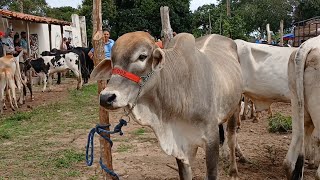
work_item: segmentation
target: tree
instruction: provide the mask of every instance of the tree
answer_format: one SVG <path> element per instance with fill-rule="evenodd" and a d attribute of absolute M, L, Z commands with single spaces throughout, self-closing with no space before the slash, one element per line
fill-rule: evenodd
<path fill-rule="evenodd" d="M 111 37 L 115 39 L 121 35 L 128 32 L 149 29 L 154 36 L 160 36 L 161 32 L 160 6 L 168 6 L 170 10 L 170 15 L 171 25 L 174 31 L 179 32 L 191 32 L 191 14 L 189 10 L 189 0 L 106 0 L 102 2 L 102 14 L 105 28 L 111 28 Z M 88 37 L 92 37 L 92 19 L 91 15 L 92 9 L 92 0 L 84 0 L 82 6 L 80 10 L 80 15 L 86 16 L 87 22 L 87 27 Z"/>
<path fill-rule="evenodd" d="M 284 28 L 288 28 L 291 27 L 292 17 L 291 15 L 293 11 L 294 0 L 262 0 L 264 1 L 258 0 L 243 0 L 241 1 L 236 1 L 231 5 L 235 5 L 236 9 L 235 8 L 234 13 L 239 15 L 245 20 L 247 32 L 258 31 L 263 34 L 266 30 L 266 24 L 270 23 L 270 27 L 272 31 L 277 32 L 279 28 L 279 22 L 284 19 Z"/>
<path fill-rule="evenodd" d="M 71 22 L 72 21 L 71 16 L 73 14 L 78 14 L 78 10 L 74 8 L 69 6 L 64 6 L 66 7 L 51 8 L 47 8 L 46 11 L 46 16 L 61 20 L 67 21 Z"/>
<path fill-rule="evenodd" d="M 48 5 L 45 0 L 23 0 L 23 13 L 30 14 L 34 15 L 45 16 L 46 14 L 47 9 L 49 8 Z M 5 0 L 5 6 L 8 6 L 8 9 L 14 11 L 20 12 L 20 10 L 19 1 L 11 0 Z"/>
<path fill-rule="evenodd" d="M 318 0 L 299 0 L 298 3 L 297 7 L 295 8 L 294 15 L 294 21 L 300 21 L 308 19 L 313 17 L 318 16 L 320 15 L 320 1 Z"/>

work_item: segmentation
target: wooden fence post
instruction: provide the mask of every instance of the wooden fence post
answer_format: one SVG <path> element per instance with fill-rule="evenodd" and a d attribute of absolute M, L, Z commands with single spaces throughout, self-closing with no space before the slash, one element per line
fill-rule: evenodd
<path fill-rule="evenodd" d="M 267 35 L 267 40 L 268 44 L 271 44 L 271 36 L 270 25 L 268 24 L 266 25 Z"/>
<path fill-rule="evenodd" d="M 93 30 L 94 34 L 93 38 L 94 56 L 94 66 L 97 66 L 101 61 L 105 59 L 104 44 L 104 38 L 102 30 L 102 23 L 101 4 L 101 0 L 93 0 Z M 100 156 L 104 164 L 111 170 L 113 170 L 112 161 L 111 147 L 109 143 L 101 137 L 100 138 Z M 103 107 L 99 106 L 99 119 L 100 125 L 108 125 L 109 123 L 109 115 L 108 113 Z M 106 81 L 101 80 L 99 81 L 98 82 L 98 93 L 99 95 L 101 91 L 106 88 Z M 103 175 L 104 179 L 115 179 L 115 178 L 106 173 L 102 170 Z M 110 138 L 110 135 L 107 136 Z M 109 130 L 111 129 L 106 129 Z"/>
<path fill-rule="evenodd" d="M 283 34 L 284 22 L 282 19 L 280 22 L 280 44 L 279 44 L 282 48 L 284 44 L 283 39 Z"/>
<path fill-rule="evenodd" d="M 166 49 L 170 41 L 173 37 L 173 32 L 170 24 L 169 9 L 167 6 L 161 7 L 160 8 L 161 19 L 162 27 L 162 31 L 164 39 L 163 42 L 163 47 Z"/>

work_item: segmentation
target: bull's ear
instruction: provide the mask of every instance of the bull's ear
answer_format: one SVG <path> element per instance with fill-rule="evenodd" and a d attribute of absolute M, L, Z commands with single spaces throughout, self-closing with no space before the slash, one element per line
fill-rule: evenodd
<path fill-rule="evenodd" d="M 165 54 L 163 50 L 159 48 L 156 48 L 153 52 L 153 58 L 152 67 L 153 71 L 158 71 L 162 69 L 164 65 L 165 61 Z"/>
<path fill-rule="evenodd" d="M 90 76 L 93 80 L 109 80 L 111 78 L 112 66 L 111 61 L 109 60 L 102 60 L 93 70 Z"/>

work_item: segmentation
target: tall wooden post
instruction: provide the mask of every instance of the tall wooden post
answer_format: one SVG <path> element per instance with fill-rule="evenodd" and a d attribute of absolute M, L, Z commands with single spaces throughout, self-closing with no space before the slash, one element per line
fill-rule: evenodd
<path fill-rule="evenodd" d="M 170 22 L 169 12 L 169 8 L 166 6 L 165 6 L 160 7 L 161 20 L 162 26 L 163 37 L 164 37 L 163 43 L 163 47 L 166 49 L 170 41 L 173 37 L 173 33 Z"/>
<path fill-rule="evenodd" d="M 282 19 L 280 22 L 280 46 L 282 47 L 284 45 L 283 40 L 283 34 L 284 22 Z"/>
<path fill-rule="evenodd" d="M 101 0 L 93 0 L 93 32 L 94 36 L 93 37 L 94 59 L 94 66 L 97 66 L 101 61 L 105 59 L 104 44 L 104 38 L 102 30 L 102 21 L 101 4 Z M 113 170 L 112 161 L 111 147 L 109 143 L 101 137 L 100 138 L 100 156 L 104 164 L 111 170 Z M 109 123 L 109 115 L 108 113 L 103 107 L 99 106 L 99 119 L 100 125 L 108 125 Z M 101 80 L 97 82 L 98 84 L 98 93 L 99 95 L 101 91 L 106 88 L 106 81 Z M 111 176 L 103 171 L 103 175 L 104 179 L 113 179 L 115 178 Z M 110 135 L 107 136 L 110 138 Z"/>
<path fill-rule="evenodd" d="M 268 44 L 271 44 L 271 36 L 270 25 L 268 24 L 266 25 L 267 35 L 267 40 Z"/>

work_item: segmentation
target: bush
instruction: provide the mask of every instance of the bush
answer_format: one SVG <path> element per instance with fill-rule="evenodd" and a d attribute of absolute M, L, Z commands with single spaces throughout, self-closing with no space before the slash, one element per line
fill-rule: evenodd
<path fill-rule="evenodd" d="M 277 113 L 272 117 L 268 118 L 269 124 L 269 132 L 275 133 L 277 132 L 282 133 L 286 133 L 291 132 L 292 128 L 292 120 L 290 116 L 283 116 L 282 114 L 278 113 Z"/>

